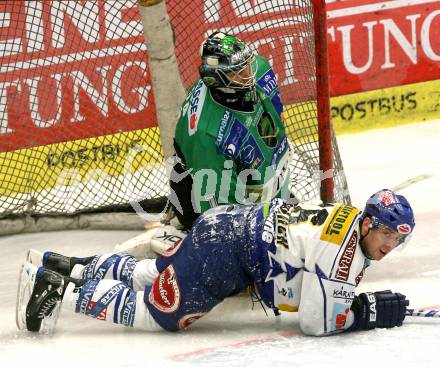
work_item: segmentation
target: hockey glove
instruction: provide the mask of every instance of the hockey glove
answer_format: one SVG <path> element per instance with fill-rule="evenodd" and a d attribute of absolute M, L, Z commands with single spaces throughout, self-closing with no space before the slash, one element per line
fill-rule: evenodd
<path fill-rule="evenodd" d="M 405 317 L 406 307 L 410 302 L 406 300 L 406 296 L 399 293 L 394 293 L 389 290 L 383 291 L 362 293 L 355 297 L 351 309 L 354 313 L 355 321 L 349 330 L 365 330 L 377 328 L 391 328 L 397 326 L 401 326 Z"/>

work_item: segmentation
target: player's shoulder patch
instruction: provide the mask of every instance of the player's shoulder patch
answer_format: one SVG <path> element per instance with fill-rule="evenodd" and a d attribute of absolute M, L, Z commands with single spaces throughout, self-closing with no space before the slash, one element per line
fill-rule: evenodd
<path fill-rule="evenodd" d="M 279 88 L 277 81 L 277 78 L 272 68 L 268 64 L 268 69 L 260 76 L 258 78 L 257 83 L 258 85 L 264 93 L 266 95 L 270 98 L 275 109 L 279 116 L 283 110 L 283 106 L 280 93 Z"/>
<path fill-rule="evenodd" d="M 332 210 L 325 223 L 320 238 L 323 241 L 333 243 L 339 246 L 343 243 L 346 236 L 352 226 L 354 220 L 360 211 L 356 208 L 351 206 L 339 204 Z"/>
<path fill-rule="evenodd" d="M 257 81 L 258 85 L 262 88 L 266 95 L 270 97 L 278 88 L 276 77 L 274 72 L 271 68 L 265 72 Z"/>

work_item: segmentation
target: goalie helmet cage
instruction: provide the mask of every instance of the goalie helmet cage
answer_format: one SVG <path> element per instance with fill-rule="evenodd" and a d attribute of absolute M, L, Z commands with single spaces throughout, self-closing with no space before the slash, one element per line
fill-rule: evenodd
<path fill-rule="evenodd" d="M 145 45 L 140 13 L 148 12 L 154 7 L 162 7 L 171 24 L 178 70 L 184 87 L 187 91 L 198 77 L 199 45 L 211 31 L 220 30 L 239 36 L 271 63 L 276 74 L 284 106 L 283 118 L 293 151 L 290 187 L 300 201 L 316 199 L 351 203 L 336 140 L 329 119 L 329 103 L 324 0 L 195 0 L 141 1 L 141 7 L 136 0 L 40 1 L 11 0 L 0 4 L 3 20 L 0 42 L 0 179 L 0 218 L 18 217 L 23 222 L 7 227 L 4 219 L 0 221 L 0 233 L 46 229 L 42 222 L 48 222 L 48 229 L 87 227 L 87 223 L 71 217 L 86 212 L 103 212 L 131 209 L 129 202 L 144 200 L 148 204 L 164 204 L 169 189 L 158 125 L 175 125 L 175 121 L 158 121 L 153 90 L 162 87 L 155 77 L 150 75 L 149 58 Z M 118 228 L 105 217 L 97 220 L 99 227 Z M 49 216 L 49 220 L 30 221 L 30 217 Z M 67 215 L 67 223 L 60 219 Z"/>

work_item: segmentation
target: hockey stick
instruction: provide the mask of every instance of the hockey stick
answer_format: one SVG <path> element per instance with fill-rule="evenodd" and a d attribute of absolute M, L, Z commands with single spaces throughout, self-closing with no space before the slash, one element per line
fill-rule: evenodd
<path fill-rule="evenodd" d="M 392 188 L 393 191 L 397 192 L 420 181 L 422 181 L 424 180 L 432 177 L 432 175 L 427 174 L 424 174 L 416 176 L 404 181 L 397 185 Z"/>
<path fill-rule="evenodd" d="M 439 318 L 440 318 L 440 310 L 436 309 L 427 310 L 417 309 L 407 309 L 406 312 L 406 316 L 420 317 Z"/>

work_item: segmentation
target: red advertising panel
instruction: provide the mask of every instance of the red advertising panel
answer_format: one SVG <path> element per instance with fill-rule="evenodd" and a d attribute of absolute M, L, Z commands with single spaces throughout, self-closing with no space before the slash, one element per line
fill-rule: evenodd
<path fill-rule="evenodd" d="M 331 94 L 335 96 L 438 79 L 440 79 L 440 39 L 438 35 L 440 31 L 440 2 L 436 0 L 428 0 L 362 1 L 350 1 L 328 3 L 328 34 L 331 86 Z"/>
<path fill-rule="evenodd" d="M 23 1 L 0 1 L 0 151 L 7 151 L 80 139 L 157 126 L 157 122 L 148 64 L 148 58 L 143 36 L 143 28 L 136 0 L 124 2 L 102 0 L 94 1 Z"/>
<path fill-rule="evenodd" d="M 142 26 L 136 0 L 121 2 L 110 0 L 84 1 L 29 1 L 14 0 L 0 2 L 0 145 L 1 152 L 157 126 L 157 122 Z M 328 30 L 331 94 L 335 96 L 431 80 L 440 79 L 440 5 L 438 0 L 349 0 L 328 2 Z M 275 7 L 266 0 L 195 0 L 183 6 L 178 0 L 168 0 L 167 5 L 176 38 L 176 52 L 182 79 L 187 88 L 198 78 L 199 46 L 206 36 L 216 29 L 239 35 L 253 46 L 273 64 L 285 105 L 315 98 L 312 32 L 310 28 L 312 10 L 307 2 L 286 0 L 279 1 Z"/>
<path fill-rule="evenodd" d="M 331 96 L 335 96 L 417 82 L 440 79 L 440 25 L 440 0 L 397 0 L 391 1 L 369 0 L 327 1 Z M 309 2 L 285 0 L 274 6 L 265 1 L 237 0 L 195 0 L 183 7 L 178 0 L 168 0 L 167 7 L 175 33 L 179 66 L 185 86 L 189 87 L 198 77 L 199 47 L 206 36 L 214 30 L 221 30 L 238 35 L 248 42 L 252 43 L 259 53 L 271 61 L 277 74 L 283 97 L 285 103 L 294 103 L 314 96 L 314 69 L 307 66 L 313 58 L 313 42 L 310 18 L 312 13 Z"/>

